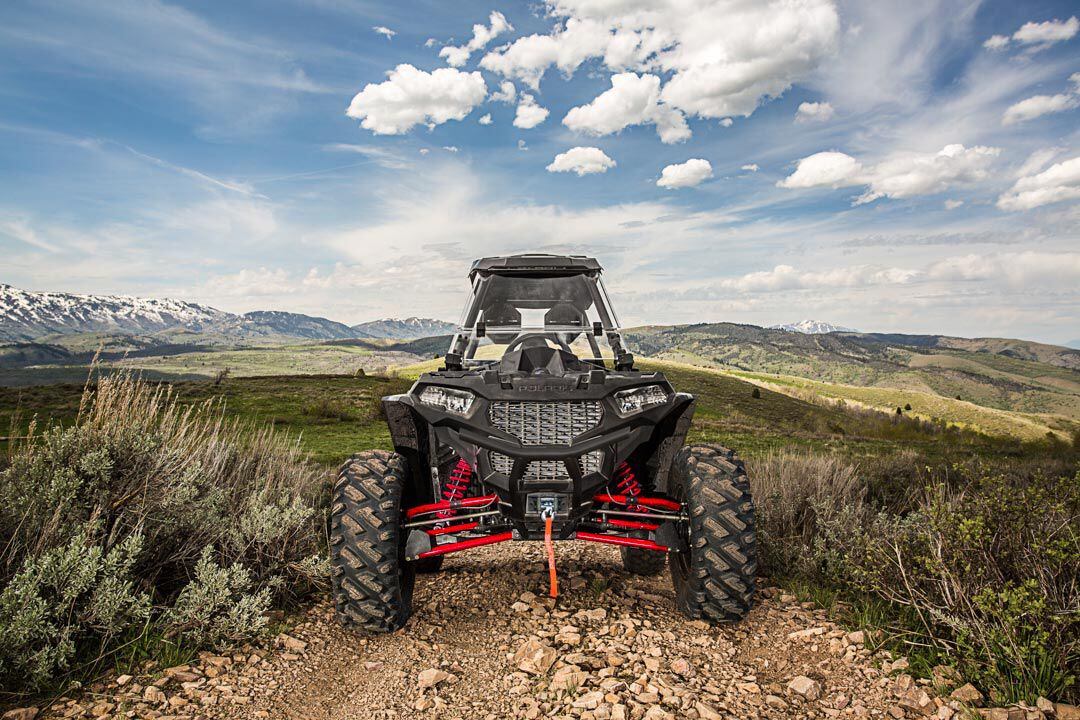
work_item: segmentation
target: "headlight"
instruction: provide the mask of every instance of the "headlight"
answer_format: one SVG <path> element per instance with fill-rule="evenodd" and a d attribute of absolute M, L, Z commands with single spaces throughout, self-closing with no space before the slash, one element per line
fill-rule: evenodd
<path fill-rule="evenodd" d="M 639 413 L 653 406 L 666 403 L 669 397 L 667 392 L 661 385 L 649 385 L 617 392 L 614 396 L 615 402 L 620 415 L 627 416 Z"/>
<path fill-rule="evenodd" d="M 423 404 L 442 409 L 450 413 L 463 416 L 467 414 L 473 404 L 475 397 L 471 391 L 434 386 L 428 386 L 421 394 L 419 398 Z"/>

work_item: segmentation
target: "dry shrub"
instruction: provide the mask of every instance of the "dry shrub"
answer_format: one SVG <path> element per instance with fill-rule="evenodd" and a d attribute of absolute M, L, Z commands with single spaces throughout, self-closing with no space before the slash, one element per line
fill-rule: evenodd
<path fill-rule="evenodd" d="M 5 686 L 41 688 L 82 665 L 108 657 L 131 633 L 144 632 L 148 621 L 179 642 L 221 644 L 257 633 L 266 625 L 263 616 L 273 602 L 303 593 L 322 580 L 322 472 L 305 458 L 298 445 L 271 431 L 226 419 L 218 402 L 184 406 L 167 387 L 149 384 L 129 375 L 114 375 L 86 388 L 76 424 L 33 433 L 15 449 L 0 476 L 0 676 Z"/>
<path fill-rule="evenodd" d="M 751 462 L 748 471 L 757 510 L 757 525 L 762 563 L 767 572 L 787 575 L 817 572 L 814 566 L 826 559 L 812 552 L 819 543 L 820 529 L 823 523 L 832 522 L 839 516 L 859 517 L 863 512 L 863 502 L 866 490 L 859 476 L 858 467 L 839 457 L 786 451 L 777 451 Z"/>

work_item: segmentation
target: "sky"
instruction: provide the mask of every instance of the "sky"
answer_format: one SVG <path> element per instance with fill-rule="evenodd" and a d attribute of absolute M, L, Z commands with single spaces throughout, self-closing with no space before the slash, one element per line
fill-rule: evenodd
<path fill-rule="evenodd" d="M 0 11 L 0 281 L 28 289 L 180 298 L 231 311 L 290 310 L 348 322 L 415 315 L 455 320 L 467 293 L 466 273 L 475 257 L 528 251 L 595 255 L 624 325 L 730 321 L 766 325 L 812 318 L 868 331 L 1016 337 L 1059 343 L 1080 339 L 1080 15 L 1074 2 L 985 0 L 546 0 L 539 2 L 276 0 L 213 2 L 7 0 Z"/>

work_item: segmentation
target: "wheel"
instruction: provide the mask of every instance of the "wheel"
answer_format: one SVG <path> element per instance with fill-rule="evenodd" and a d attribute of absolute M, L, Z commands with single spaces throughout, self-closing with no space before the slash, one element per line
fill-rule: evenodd
<path fill-rule="evenodd" d="M 620 548 L 623 565 L 625 570 L 630 573 L 645 576 L 654 576 L 659 574 L 663 571 L 666 561 L 666 555 L 661 552 L 625 547 Z"/>
<path fill-rule="evenodd" d="M 375 632 L 389 632 L 401 628 L 410 616 L 412 592 L 415 578 L 415 568 L 405 560 L 405 535 L 401 527 L 401 503 L 407 476 L 406 460 L 400 455 L 383 451 L 371 451 L 355 455 L 342 466 L 335 484 L 330 521 L 330 552 L 333 571 L 333 590 L 338 617 L 342 622 Z"/>
<path fill-rule="evenodd" d="M 440 555 L 432 557 L 424 558 L 410 562 L 415 568 L 415 572 L 419 574 L 434 574 L 441 570 L 445 556 Z"/>
<path fill-rule="evenodd" d="M 675 459 L 671 479 L 672 496 L 686 504 L 689 515 L 687 545 L 672 555 L 670 564 L 678 610 L 689 617 L 702 618 L 716 622 L 734 622 L 745 616 L 753 604 L 757 559 L 753 504 L 748 481 L 743 464 L 731 450 L 715 445 L 698 445 L 682 449 Z"/>

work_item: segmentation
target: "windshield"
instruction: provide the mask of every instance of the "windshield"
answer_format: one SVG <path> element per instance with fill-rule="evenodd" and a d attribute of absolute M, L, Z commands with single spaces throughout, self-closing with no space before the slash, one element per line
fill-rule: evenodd
<path fill-rule="evenodd" d="M 624 352 L 618 332 L 618 322 L 611 308 L 599 277 L 594 273 L 549 276 L 489 274 L 477 276 L 465 307 L 451 353 L 458 349 L 465 364 L 497 360 L 507 350 L 530 338 L 547 340 L 551 346 L 570 351 L 581 359 L 600 361 L 619 357 Z"/>

